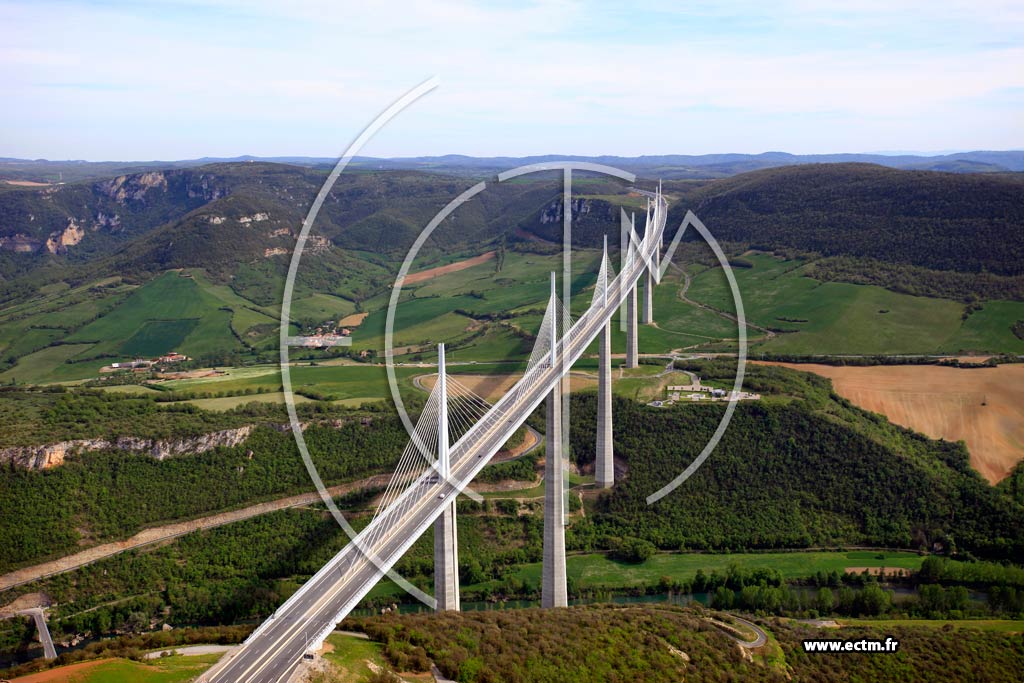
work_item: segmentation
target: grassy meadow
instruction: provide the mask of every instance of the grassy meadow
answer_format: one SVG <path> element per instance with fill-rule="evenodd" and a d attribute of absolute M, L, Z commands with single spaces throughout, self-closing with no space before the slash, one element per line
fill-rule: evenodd
<path fill-rule="evenodd" d="M 0 310 L 0 343 L 6 367 L 0 367 L 0 382 L 36 383 L 69 382 L 96 377 L 101 366 L 133 357 L 151 357 L 174 350 L 194 357 L 235 352 L 245 357 L 274 355 L 280 305 L 259 305 L 226 284 L 216 283 L 201 269 L 185 271 L 169 271 L 139 287 L 111 278 L 78 287 L 50 286 L 35 300 Z M 969 311 L 962 302 L 902 294 L 874 286 L 818 281 L 805 276 L 809 261 L 748 252 L 733 270 L 743 295 L 751 354 L 931 354 L 969 352 L 1024 353 L 1024 341 L 1012 334 L 1011 325 L 1024 318 L 1024 302 L 988 301 Z M 436 344 L 446 342 L 452 362 L 522 361 L 528 357 L 548 297 L 550 272 L 562 270 L 561 255 L 508 251 L 499 272 L 494 259 L 404 287 L 395 317 L 394 344 L 398 361 L 434 360 Z M 670 268 L 653 293 L 655 323 L 639 327 L 639 348 L 645 354 L 735 350 L 737 334 L 732 297 L 721 269 L 692 263 Z M 366 318 L 352 328 L 352 350 L 382 354 L 390 289 L 385 289 L 360 304 Z M 366 384 L 365 370 L 338 370 L 301 378 L 310 392 L 317 381 L 325 384 L 318 392 L 343 401 L 386 396 Z M 300 288 L 292 304 L 292 321 L 338 320 L 357 311 L 354 301 Z M 572 311 L 579 314 L 590 304 L 600 253 L 583 249 L 574 256 Z M 242 383 L 218 383 L 218 390 L 275 389 L 280 383 L 262 371 L 263 379 L 248 378 Z M 612 353 L 626 352 L 620 314 L 612 320 Z M 597 354 L 596 341 L 587 352 Z M 637 386 L 627 392 L 639 397 Z"/>

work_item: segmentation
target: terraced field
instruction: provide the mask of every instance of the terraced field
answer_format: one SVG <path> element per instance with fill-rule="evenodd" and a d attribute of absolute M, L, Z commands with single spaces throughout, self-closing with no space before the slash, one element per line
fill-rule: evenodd
<path fill-rule="evenodd" d="M 732 269 L 742 293 L 747 320 L 764 327 L 780 330 L 780 334 L 757 345 L 755 350 L 793 354 L 909 354 L 954 353 L 966 351 L 1024 353 L 1024 341 L 1014 336 L 1010 328 L 1014 321 L 1024 319 L 1024 302 L 997 301 L 983 303 L 982 309 L 963 319 L 964 305 L 956 301 L 900 294 L 879 287 L 819 281 L 802 276 L 806 261 L 780 259 L 767 254 L 754 253 L 743 256 L 753 267 Z M 688 293 L 692 299 L 724 311 L 733 312 L 732 300 L 721 268 L 703 269 L 694 278 Z"/>
<path fill-rule="evenodd" d="M 116 359 L 153 356 L 174 350 L 197 358 L 208 354 L 272 352 L 277 343 L 279 304 L 260 305 L 239 295 L 231 286 L 214 282 L 202 270 L 169 271 L 140 287 L 113 278 L 76 288 L 53 286 L 31 303 L 0 310 L 0 342 L 7 365 L 0 380 L 32 383 L 80 380 L 96 376 L 100 367 Z M 920 354 L 970 351 L 1024 353 L 1024 341 L 1014 335 L 1010 326 L 1024 318 L 1024 302 L 990 301 L 966 316 L 961 302 L 899 294 L 878 287 L 819 281 L 803 276 L 807 263 L 751 252 L 743 257 L 752 266 L 733 268 L 744 298 L 752 357 L 760 352 L 794 354 Z M 496 259 L 468 259 L 434 269 L 432 277 L 406 285 L 395 315 L 394 344 L 396 358 L 431 361 L 437 342 L 446 342 L 453 362 L 520 360 L 527 358 L 548 296 L 550 271 L 561 271 L 561 254 L 546 255 L 509 251 L 499 273 Z M 639 327 L 640 353 L 735 350 L 736 324 L 729 316 L 733 301 L 721 270 L 691 263 L 682 268 L 672 267 L 654 293 L 655 324 Z M 355 303 L 337 296 L 302 290 L 293 302 L 292 319 L 306 323 L 344 319 L 352 331 L 352 350 L 382 353 L 389 289 L 363 302 L 357 319 Z M 582 250 L 575 255 L 572 311 L 586 310 L 592 295 L 599 252 Z M 612 352 L 625 353 L 625 336 L 618 316 L 613 321 Z M 587 352 L 596 355 L 596 342 Z"/>

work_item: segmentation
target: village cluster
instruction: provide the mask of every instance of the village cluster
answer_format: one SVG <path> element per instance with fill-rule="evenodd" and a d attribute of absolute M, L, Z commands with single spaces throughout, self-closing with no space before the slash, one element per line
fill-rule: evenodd
<path fill-rule="evenodd" d="M 653 400 L 649 405 L 657 407 L 668 406 L 682 400 L 697 401 L 727 401 L 760 400 L 760 394 L 741 391 L 733 391 L 713 387 L 702 384 L 700 378 L 694 375 L 690 385 L 671 385 L 666 388 L 667 396 L 665 400 Z"/>

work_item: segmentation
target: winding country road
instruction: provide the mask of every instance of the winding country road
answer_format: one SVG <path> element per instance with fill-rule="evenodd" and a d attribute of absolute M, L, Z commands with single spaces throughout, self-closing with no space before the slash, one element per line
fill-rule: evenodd
<path fill-rule="evenodd" d="M 735 621 L 752 630 L 756 635 L 755 639 L 750 641 L 744 641 L 739 638 L 737 629 L 731 625 L 712 618 L 709 621 L 733 639 L 742 647 L 749 649 L 754 649 L 763 646 L 767 641 L 767 633 L 759 626 L 747 620 L 732 614 L 731 618 Z"/>
<path fill-rule="evenodd" d="M 725 319 L 738 324 L 738 320 L 735 314 L 715 308 L 711 306 L 689 298 L 687 294 L 692 281 L 691 275 L 683 268 L 674 263 L 670 263 L 672 268 L 679 271 L 683 275 L 684 280 L 678 294 L 680 300 L 689 305 L 709 311 Z M 765 339 L 771 339 L 778 334 L 767 328 L 754 324 L 748 320 L 744 322 L 748 328 L 755 330 L 763 334 Z M 760 341 L 758 340 L 747 340 L 750 341 Z"/>
<path fill-rule="evenodd" d="M 77 569 L 123 552 L 171 539 L 200 530 L 212 528 L 285 509 L 318 503 L 322 500 L 316 491 L 290 496 L 200 518 L 145 529 L 127 539 L 97 546 L 47 562 L 19 569 L 0 576 L 0 591 L 4 591 L 39 579 Z M 391 477 L 390 473 L 377 475 L 368 478 L 334 486 L 327 489 L 332 496 L 339 496 L 358 489 L 386 485 Z"/>

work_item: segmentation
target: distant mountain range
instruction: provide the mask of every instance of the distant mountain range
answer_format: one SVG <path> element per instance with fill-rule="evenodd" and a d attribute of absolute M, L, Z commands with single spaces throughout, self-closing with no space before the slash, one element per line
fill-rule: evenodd
<path fill-rule="evenodd" d="M 161 305 L 165 287 L 184 291 L 181 280 L 193 278 L 207 294 L 200 313 L 183 315 L 198 330 L 219 329 L 197 348 L 210 353 L 230 349 L 264 349 L 275 343 L 274 316 L 302 222 L 327 174 L 327 169 L 295 164 L 246 161 L 133 172 L 56 184 L 37 181 L 0 182 L 0 331 L 0 371 L 39 351 L 60 356 L 53 367 L 103 360 L 103 354 L 122 353 L 120 344 L 137 333 L 140 346 L 165 326 Z M 1024 299 L 1024 173 L 951 173 L 897 169 L 867 163 L 818 163 L 761 169 L 718 179 L 668 179 L 662 184 L 670 199 L 670 229 L 674 232 L 688 209 L 695 211 L 734 257 L 749 248 L 797 254 L 816 253 L 814 278 L 885 287 L 963 301 Z M 365 312 L 376 312 L 408 247 L 437 213 L 475 181 L 464 164 L 460 175 L 423 169 L 373 169 L 364 160 L 360 171 L 343 173 L 326 199 L 307 241 L 295 285 L 307 322 L 354 312 L 368 302 Z M 440 224 L 419 257 L 426 266 L 495 249 L 547 255 L 561 249 L 564 203 L 557 173 L 489 185 Z M 590 177 L 576 184 L 571 204 L 575 245 L 599 247 L 606 234 L 618 246 L 620 207 L 643 213 L 644 198 L 631 191 L 632 183 Z M 108 334 L 91 328 L 62 349 L 64 338 L 98 320 L 139 284 L 156 293 L 124 314 L 127 323 Z M 89 351 L 73 362 L 63 353 L 82 354 L 87 343 Z M 139 327 L 146 320 L 155 321 L 152 330 Z M 469 294 L 458 306 L 474 305 Z M 228 327 L 237 314 L 241 328 Z M 654 186 L 647 177 L 636 185 Z"/>
<path fill-rule="evenodd" d="M 1024 172 L 1024 151 L 972 151 L 931 156 L 908 154 L 844 154 L 795 155 L 783 152 L 768 152 L 760 154 L 657 155 L 633 157 L 613 156 L 545 155 L 521 157 L 476 157 L 457 155 L 391 158 L 354 157 L 351 168 L 381 170 L 417 170 L 455 175 L 485 175 L 522 165 L 558 160 L 586 161 L 605 164 L 628 170 L 646 178 L 685 179 L 708 179 L 726 177 L 749 171 L 775 167 L 815 163 L 871 163 L 893 168 L 965 173 L 991 173 Z M 294 156 L 260 157 L 245 155 L 231 158 L 206 157 L 198 159 L 170 161 L 89 161 L 0 158 L 0 179 L 42 182 L 65 182 L 156 170 L 194 167 L 223 162 L 272 162 L 319 168 L 331 167 L 337 162 L 335 158 Z"/>
<path fill-rule="evenodd" d="M 325 168 L 296 164 L 243 161 L 127 173 L 58 184 L 29 181 L 0 182 L 0 301 L 12 301 L 54 281 L 85 282 L 116 274 L 145 281 L 170 268 L 200 268 L 264 305 L 274 301 L 303 219 L 327 173 Z M 1024 275 L 1024 173 L 943 173 L 862 163 L 788 163 L 805 157 L 722 155 L 696 158 L 714 168 L 773 159 L 786 164 L 716 179 L 669 178 L 663 186 L 673 198 L 670 221 L 677 225 L 687 209 L 692 209 L 714 230 L 718 239 L 732 244 L 876 260 L 896 268 L 917 267 L 942 271 L 1019 278 Z M 517 164 L 543 161 L 555 157 L 491 160 L 443 157 L 431 168 L 400 170 L 397 166 L 427 160 L 360 160 L 361 171 L 343 174 L 324 204 L 307 248 L 312 254 L 302 277 L 335 283 L 337 292 L 355 301 L 384 288 L 400 256 L 439 209 L 466 188 L 470 170 L 482 174 L 487 163 Z M 521 241 L 561 242 L 562 204 L 559 179 L 541 176 L 514 183 L 494 183 L 445 221 L 424 247 L 429 253 L 471 251 Z M 577 244 L 597 247 L 607 233 L 617 242 L 619 206 L 638 207 L 627 183 L 593 178 L 577 189 L 572 207 Z M 620 165 L 647 163 L 650 170 L 679 157 L 621 158 L 597 157 L 591 160 Z M 983 163 L 949 156 L 929 159 L 936 163 Z M 460 173 L 446 173 L 444 163 L 459 163 Z M 1008 165 L 1013 153 L 1001 153 Z M 370 164 L 396 166 L 379 170 Z"/>

